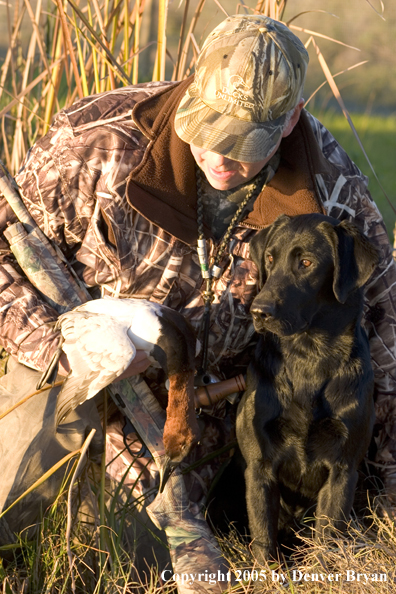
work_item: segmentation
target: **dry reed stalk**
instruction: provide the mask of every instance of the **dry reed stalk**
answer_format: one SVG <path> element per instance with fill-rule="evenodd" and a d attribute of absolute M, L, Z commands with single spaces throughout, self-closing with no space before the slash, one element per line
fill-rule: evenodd
<path fill-rule="evenodd" d="M 127 76 L 129 73 L 128 65 L 129 53 L 129 37 L 130 39 L 129 30 L 129 9 L 128 0 L 124 0 L 124 29 L 123 50 L 125 69 Z"/>
<path fill-rule="evenodd" d="M 330 37 L 325 35 L 318 32 L 312 31 L 308 29 L 294 25 L 290 25 L 290 29 L 294 29 L 296 31 L 302 32 L 310 35 L 313 37 L 317 37 L 331 41 L 335 43 L 356 51 L 360 51 L 360 49 L 353 46 L 347 44 L 339 40 Z"/>
<path fill-rule="evenodd" d="M 20 101 L 17 109 L 17 113 L 16 117 L 17 119 L 14 132 L 14 140 L 11 158 L 11 170 L 13 170 L 23 157 L 27 150 L 27 147 L 24 141 L 23 130 L 23 125 L 24 121 L 23 114 L 24 102 L 25 96 Z M 29 45 L 22 80 L 22 86 L 27 87 L 30 70 L 34 57 L 37 36 L 36 29 L 34 29 Z M 37 6 L 35 19 L 39 18 L 41 7 L 41 0 L 39 0 Z"/>
<path fill-rule="evenodd" d="M 35 16 L 29 0 L 24 0 L 26 5 L 27 10 L 34 30 L 36 34 L 37 42 L 40 52 L 43 63 L 50 77 L 50 70 L 46 54 L 44 45 L 39 28 L 39 24 L 40 12 Z"/>
<path fill-rule="evenodd" d="M 83 96 L 88 96 L 89 94 L 86 74 L 85 70 L 85 66 L 82 45 L 81 46 L 80 32 L 77 24 L 75 11 L 72 11 L 73 15 L 73 20 L 75 29 L 77 49 L 78 59 L 79 57 L 80 71 L 81 81 Z"/>
<path fill-rule="evenodd" d="M 201 14 L 206 0 L 199 0 L 198 4 L 190 24 L 189 28 L 187 32 L 186 39 L 180 57 L 180 63 L 178 69 L 178 75 L 179 79 L 184 78 L 188 75 L 189 70 L 191 69 L 191 65 L 187 70 L 186 67 L 186 62 L 188 54 L 189 46 L 191 42 L 191 36 L 193 35 L 196 25 Z"/>
<path fill-rule="evenodd" d="M 332 75 L 334 79 L 339 76 L 343 74 L 367 63 L 367 59 L 363 61 L 355 64 Z M 309 97 L 305 102 L 304 107 L 306 107 L 320 89 L 324 87 L 327 83 L 327 80 L 320 85 L 312 93 Z M 309 43 L 313 42 L 312 41 L 312 36 L 309 40 Z M 308 43 L 304 45 L 307 47 Z"/>
<path fill-rule="evenodd" d="M 181 29 L 179 39 L 178 45 L 176 62 L 174 67 L 172 76 L 171 80 L 179 80 L 179 77 L 181 77 L 181 73 L 179 71 L 181 63 L 181 57 L 183 49 L 183 41 L 185 33 L 186 26 L 190 0 L 185 0 L 185 4 L 183 13 L 183 17 Z"/>
<path fill-rule="evenodd" d="M 10 7 L 9 0 L 7 0 L 7 21 L 9 33 L 9 37 L 12 38 L 12 32 L 15 28 L 19 20 L 19 12 L 18 10 L 19 6 L 19 2 L 17 2 L 15 11 L 14 18 L 13 26 L 11 28 L 10 15 Z M 10 57 L 11 55 L 10 63 L 12 75 L 12 81 L 14 93 L 16 93 L 15 79 L 15 75 L 16 69 L 14 61 L 14 51 L 16 54 L 17 48 L 19 44 L 19 38 L 15 38 L 14 44 L 11 48 L 11 52 Z"/>
<path fill-rule="evenodd" d="M 62 73 L 64 69 L 65 54 L 62 54 L 62 36 L 57 34 L 55 52 L 53 58 L 54 67 L 51 76 L 51 83 L 48 92 L 48 98 L 47 96 L 44 118 L 45 123 L 44 132 L 48 130 L 54 110 L 55 105 L 57 102 L 57 95 L 61 81 Z"/>
<path fill-rule="evenodd" d="M 132 84 L 138 84 L 139 63 L 140 41 L 140 33 L 141 21 L 144 8 L 144 1 L 136 0 L 134 8 L 134 36 L 133 51 L 132 74 Z"/>
<path fill-rule="evenodd" d="M 106 48 L 110 51 L 110 46 L 109 42 L 107 38 L 105 26 L 101 11 L 97 0 L 92 0 L 95 10 L 101 33 L 103 42 Z M 116 88 L 116 87 L 113 69 L 109 65 L 107 69 L 110 79 L 111 90 Z M 102 77 L 103 79 L 105 76 L 105 69 L 103 64 Z M 109 7 L 106 1 L 105 7 Z M 105 9 L 105 13 L 107 13 L 106 8 Z"/>
<path fill-rule="evenodd" d="M 59 14 L 61 21 L 64 40 L 64 44 L 68 49 L 68 53 L 70 57 L 74 73 L 74 76 L 80 98 L 84 97 L 83 90 L 78 70 L 77 62 L 75 57 L 74 52 L 71 36 L 67 23 L 66 12 L 62 4 L 61 0 L 56 0 L 57 5 Z"/>
<path fill-rule="evenodd" d="M 12 2 L 7 0 L 8 19 L 10 25 L 9 46 L 1 71 L 0 83 L 2 152 L 8 167 L 16 171 L 29 143 L 47 130 L 54 112 L 61 106 L 69 106 L 77 97 L 139 80 L 139 55 L 148 45 L 142 48 L 140 35 L 142 20 L 152 17 L 145 9 L 144 0 L 136 0 L 130 13 L 130 0 L 87 0 L 86 4 L 79 0 L 55 0 L 57 8 L 48 48 L 40 29 L 44 16 L 37 7 L 34 15 L 30 0 Z M 293 555 L 294 568 L 300 571 L 318 571 L 322 568 L 338 567 L 343 571 L 348 568 L 363 572 L 371 567 L 382 567 L 391 574 L 396 556 L 396 540 L 394 523 L 373 513 L 373 526 L 369 529 L 362 525 L 351 525 L 348 539 L 343 537 L 318 543 L 310 539 L 303 540 L 303 546 Z M 188 19 L 189 0 L 186 0 L 175 65 L 172 78 L 179 79 L 185 78 L 194 66 L 197 45 L 194 34 L 206 0 L 199 0 L 193 15 Z M 291 24 L 300 14 L 289 20 L 291 29 L 310 36 L 308 42 L 314 46 L 327 82 L 348 116 L 338 88 L 334 80 L 337 75 L 332 75 L 316 39 L 325 39 L 349 47 L 346 43 L 322 34 Z M 227 556 L 235 569 L 254 567 L 254 562 L 249 549 L 243 541 L 228 539 L 223 544 Z M 168 10 L 168 0 L 161 0 L 160 7 L 161 12 L 157 35 L 157 51 L 156 76 L 164 79 L 166 50 L 166 25 Z M 61 568 L 67 573 L 66 549 L 54 560 L 42 591 L 61 590 L 64 586 Z M 136 586 L 131 577 L 131 564 L 117 576 L 113 575 L 103 559 L 103 576 L 106 568 L 106 583 L 114 585 L 114 591 L 136 592 Z M 287 1 L 271 0 L 257 0 L 256 11 L 282 20 Z M 31 22 L 31 39 L 26 56 L 21 53 L 22 20 L 27 11 Z M 299 584 L 295 587 L 292 583 L 288 591 L 297 591 L 302 594 L 329 592 L 328 584 Z M 2 578 L 4 591 L 8 591 L 5 585 L 12 584 L 13 591 L 23 592 L 24 578 L 10 575 Z M 368 584 L 365 591 L 380 594 L 391 591 L 388 584 Z M 146 589 L 152 594 L 169 591 L 169 586 L 157 587 L 157 579 L 154 575 Z M 285 592 L 284 587 L 276 583 L 267 583 L 263 592 Z M 37 548 L 39 559 L 46 548 L 56 548 L 42 539 Z M 100 553 L 95 546 L 88 547 L 78 560 L 82 565 L 87 550 L 97 557 Z M 360 594 L 362 585 L 348 583 L 348 592 Z M 252 583 L 241 583 L 240 592 L 251 593 Z M 333 594 L 344 594 L 345 590 L 343 584 L 332 589 Z M 112 552 L 119 566 L 119 554 L 112 545 Z M 67 3 L 72 7 L 72 17 L 66 12 Z M 15 58 L 17 50 L 22 59 L 19 63 Z M 346 68 L 343 72 L 355 68 L 359 64 Z M 285 572 L 290 571 L 281 559 Z M 107 511 L 102 508 L 102 521 Z"/>
<path fill-rule="evenodd" d="M 100 53 L 98 51 L 98 55 L 102 58 L 102 65 L 104 68 L 111 67 L 113 72 L 117 74 L 122 81 L 128 84 L 131 84 L 129 77 L 127 77 L 124 71 L 110 51 L 106 45 L 92 27 L 87 19 L 77 5 L 73 0 L 66 0 L 76 12 L 81 20 L 92 36 L 104 52 L 105 57 Z M 106 77 L 104 72 L 104 76 L 103 81 Z"/>
<path fill-rule="evenodd" d="M 72 513 L 72 500 L 73 486 L 79 476 L 80 473 L 85 462 L 85 458 L 90 444 L 96 431 L 95 429 L 92 429 L 82 445 L 80 452 L 79 459 L 74 472 L 69 486 L 67 502 L 67 519 L 66 534 L 67 554 L 69 565 L 72 584 L 72 592 L 75 594 L 76 590 L 76 586 L 73 567 L 74 563 L 73 554 L 71 548 Z"/>
<path fill-rule="evenodd" d="M 2 117 L 6 114 L 9 113 L 14 106 L 19 104 L 21 100 L 33 90 L 42 81 L 47 77 L 47 72 L 42 72 L 17 95 L 2 109 L 0 111 L 0 117 Z M 55 63 L 51 64 L 51 70 L 57 65 L 56 61 Z M 10 96 L 13 95 L 4 88 L 5 93 Z M 41 116 L 36 115 L 37 119 Z M 29 110 L 28 109 L 25 105 L 25 109 Z M 44 122 L 43 118 L 41 122 Z"/>
<path fill-rule="evenodd" d="M 158 7 L 158 25 L 157 46 L 157 50 L 152 79 L 154 81 L 165 80 L 165 68 L 166 46 L 166 30 L 168 11 L 168 0 L 159 0 Z"/>
<path fill-rule="evenodd" d="M 15 46 L 16 41 L 18 37 L 20 28 L 24 14 L 25 8 L 19 16 L 12 33 L 10 36 L 10 42 L 9 46 L 4 63 L 1 69 L 0 90 L 0 99 L 1 99 L 3 92 L 6 79 L 11 62 L 13 49 Z M 14 94 L 16 89 L 14 87 Z"/>
<path fill-rule="evenodd" d="M 98 59 L 98 53 L 96 48 L 95 46 L 92 50 L 93 70 L 94 74 L 95 86 L 95 92 L 98 93 L 100 92 L 100 82 L 99 78 Z M 91 6 L 89 1 L 88 0 L 87 6 L 88 10 L 88 14 L 89 24 L 91 28 L 93 27 L 93 23 Z"/>

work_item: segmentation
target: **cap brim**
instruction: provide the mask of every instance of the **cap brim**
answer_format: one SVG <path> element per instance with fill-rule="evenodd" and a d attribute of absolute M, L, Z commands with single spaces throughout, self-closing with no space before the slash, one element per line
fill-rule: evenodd
<path fill-rule="evenodd" d="M 208 106 L 198 97 L 191 97 L 187 91 L 179 106 L 175 119 L 175 130 L 178 136 L 186 143 L 218 153 L 231 159 L 243 162 L 259 162 L 272 154 L 282 135 L 286 114 L 274 120 L 269 120 L 263 123 L 250 122 L 226 115 L 220 113 Z"/>

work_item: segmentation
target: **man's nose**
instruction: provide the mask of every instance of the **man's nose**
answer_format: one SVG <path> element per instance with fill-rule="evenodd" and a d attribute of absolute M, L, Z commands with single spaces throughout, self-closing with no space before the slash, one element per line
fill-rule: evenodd
<path fill-rule="evenodd" d="M 216 168 L 218 168 L 226 166 L 233 162 L 232 161 L 232 160 L 220 154 L 214 152 L 208 151 L 207 154 L 206 158 L 211 167 Z"/>

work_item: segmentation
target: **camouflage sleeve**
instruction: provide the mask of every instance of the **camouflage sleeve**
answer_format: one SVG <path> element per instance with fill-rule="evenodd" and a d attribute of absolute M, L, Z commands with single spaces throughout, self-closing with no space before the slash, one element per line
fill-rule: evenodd
<path fill-rule="evenodd" d="M 351 160 L 329 132 L 314 118 L 310 116 L 313 130 L 324 155 L 339 171 L 339 177 L 317 175 L 318 185 L 327 214 L 341 220 L 347 219 L 358 225 L 377 247 L 380 257 L 379 264 L 366 287 L 365 300 L 364 325 L 369 337 L 372 361 L 375 375 L 377 399 L 377 419 L 388 427 L 389 436 L 396 440 L 396 365 L 396 345 L 395 338 L 396 316 L 396 267 L 392 255 L 392 250 L 382 217 L 367 188 L 368 180 Z"/>
<path fill-rule="evenodd" d="M 73 132 L 63 113 L 57 116 L 49 132 L 30 149 L 16 177 L 24 203 L 39 226 L 50 239 L 55 244 L 65 253 L 71 262 L 75 264 L 74 256 L 80 244 L 93 210 L 94 176 L 90 176 L 84 161 L 70 158 L 70 147 L 73 143 Z M 59 341 L 59 332 L 53 329 L 58 314 L 42 297 L 31 284 L 20 269 L 9 249 L 7 241 L 3 238 L 0 247 L 0 343 L 6 351 L 17 358 L 19 362 L 35 369 L 45 370 Z M 0 203 L 0 232 L 4 230 L 9 219 L 9 208 Z M 69 163 L 60 171 L 56 159 L 57 155 Z M 79 190 L 78 199 L 74 196 Z"/>
<path fill-rule="evenodd" d="M 9 249 L 7 240 L 1 235 L 0 246 L 0 343 L 7 352 L 17 358 L 19 362 L 40 371 L 45 369 L 59 341 L 59 332 L 53 330 L 53 323 L 58 317 L 57 313 L 42 297 L 31 284 L 20 269 Z M 64 219 L 59 206 L 64 198 L 60 192 L 59 177 L 49 149 L 53 147 L 63 123 L 61 117 L 45 137 L 37 142 L 29 151 L 16 178 L 25 204 L 43 231 L 56 243 L 61 247 L 67 247 L 64 236 Z M 15 217 L 3 197 L 0 201 L 0 230 L 2 234 L 9 221 L 14 222 Z"/>
<path fill-rule="evenodd" d="M 48 133 L 29 150 L 19 172 L 15 177 L 24 203 L 40 228 L 49 239 L 61 249 L 82 280 L 94 287 L 108 279 L 100 270 L 108 264 L 116 277 L 119 265 L 100 223 L 95 226 L 95 217 L 100 218 L 101 205 L 97 195 L 123 184 L 133 165 L 132 161 L 142 156 L 146 143 L 139 142 L 141 136 L 131 120 L 131 110 L 135 102 L 156 91 L 156 85 L 146 87 L 130 87 L 99 95 L 85 98 L 68 109 L 57 114 Z M 44 369 L 58 341 L 58 333 L 54 331 L 52 322 L 57 319 L 57 314 L 38 294 L 12 260 L 5 241 L 0 241 L 0 289 L 0 344 L 22 363 L 37 369 Z M 4 231 L 10 218 L 10 212 L 4 201 L 0 201 L 0 232 Z M 81 255 L 82 243 L 85 250 L 87 263 Z M 126 224 L 121 212 L 117 216 Z"/>
<path fill-rule="evenodd" d="M 2 251 L 0 258 L 0 342 L 4 349 L 17 358 L 19 362 L 36 369 L 44 370 L 48 363 L 54 350 L 57 346 L 59 338 L 59 331 L 54 331 L 52 322 L 57 319 L 57 312 L 44 302 L 26 279 L 16 271 L 16 267 L 11 257 Z"/>
<path fill-rule="evenodd" d="M 57 312 L 51 308 L 31 284 L 20 269 L 9 249 L 7 240 L 2 236 L 0 250 L 0 343 L 7 352 L 17 358 L 19 362 L 35 369 L 44 370 L 58 344 L 60 333 L 52 328 L 58 316 Z M 62 203 L 66 203 L 65 207 L 68 214 L 68 205 L 61 187 L 59 175 L 51 154 L 64 123 L 61 116 L 45 137 L 37 142 L 29 151 L 16 178 L 25 204 L 40 227 L 53 242 L 63 249 L 68 247 L 65 238 L 65 217 L 62 212 Z M 10 211 L 3 197 L 0 203 L 0 232 L 4 231 L 10 218 Z M 70 236 L 76 239 L 75 229 L 71 230 Z M 80 225 L 82 219 L 76 218 L 76 225 Z M 69 126 L 66 131 L 70 134 Z"/>
<path fill-rule="evenodd" d="M 366 235 L 371 239 L 378 249 L 380 260 L 374 274 L 366 286 L 365 299 L 364 325 L 369 336 L 371 355 L 376 381 L 377 396 L 382 395 L 396 394 L 396 343 L 395 338 L 396 310 L 396 267 L 392 255 L 392 251 L 384 224 L 376 206 L 370 199 L 369 193 L 361 201 L 361 210 L 357 215 L 357 219 L 364 217 Z M 396 421 L 396 406 L 394 416 Z"/>

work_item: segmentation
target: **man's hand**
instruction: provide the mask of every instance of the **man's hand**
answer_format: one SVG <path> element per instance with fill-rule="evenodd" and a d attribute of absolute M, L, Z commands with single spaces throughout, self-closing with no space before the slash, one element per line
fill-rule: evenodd
<path fill-rule="evenodd" d="M 125 379 L 139 374 L 144 372 L 151 365 L 153 361 L 149 358 L 146 352 L 142 350 L 137 350 L 134 358 L 132 362 L 129 366 L 117 379 L 117 380 Z"/>
<path fill-rule="evenodd" d="M 128 378 L 139 374 L 144 372 L 148 368 L 152 362 L 144 350 L 137 350 L 134 358 L 132 362 L 129 366 L 117 379 L 117 380 Z M 59 369 L 58 373 L 63 376 L 67 376 L 71 369 L 66 353 L 62 353 L 61 357 L 59 361 Z"/>

